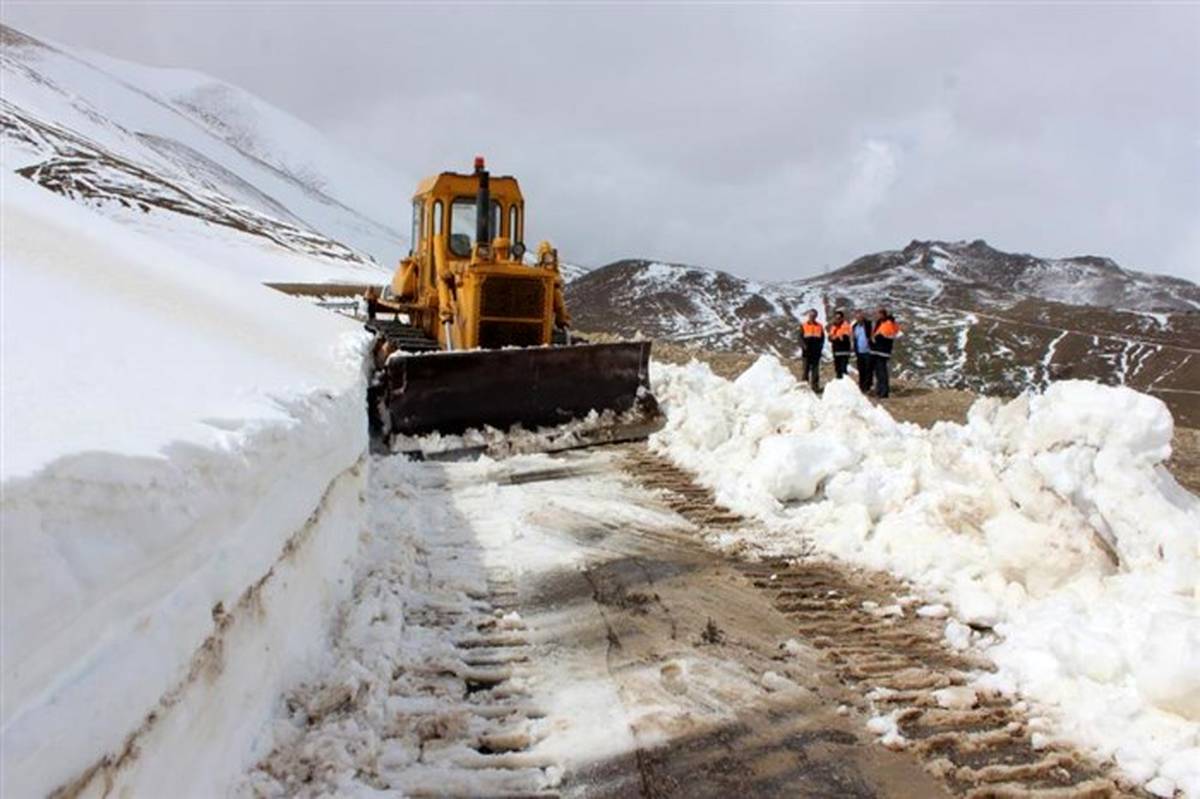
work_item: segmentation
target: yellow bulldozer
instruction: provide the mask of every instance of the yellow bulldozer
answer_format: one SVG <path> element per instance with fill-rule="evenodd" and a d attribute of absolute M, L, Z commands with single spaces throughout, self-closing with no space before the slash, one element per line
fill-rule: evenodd
<path fill-rule="evenodd" d="M 374 432 L 386 438 L 432 432 L 455 433 L 485 425 L 505 429 L 516 423 L 529 428 L 555 425 L 596 412 L 612 411 L 628 431 L 639 431 L 659 415 L 648 384 L 649 342 L 596 344 L 572 337 L 556 250 L 546 242 L 539 243 L 534 257 L 527 257 L 525 242 L 525 202 L 515 177 L 490 175 L 482 158 L 476 158 L 473 173 L 444 172 L 421 181 L 413 198 L 411 252 L 400 263 L 389 286 L 365 290 L 368 329 L 376 333 L 376 373 L 368 403 Z M 610 438 L 636 437 L 610 433 Z"/>

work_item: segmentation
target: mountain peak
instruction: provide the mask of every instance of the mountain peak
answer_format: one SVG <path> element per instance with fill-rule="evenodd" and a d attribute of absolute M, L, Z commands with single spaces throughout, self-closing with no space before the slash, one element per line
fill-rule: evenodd
<path fill-rule="evenodd" d="M 928 240 L 913 239 L 901 252 L 908 254 L 928 251 L 936 248 L 944 251 L 956 253 L 967 253 L 977 256 L 985 256 L 995 254 L 1005 254 L 991 246 L 986 240 L 980 238 L 969 241 L 964 240 L 952 241 L 938 240 L 934 239 Z"/>
<path fill-rule="evenodd" d="M 11 47 L 30 48 L 38 48 L 51 49 L 44 43 L 35 38 L 4 24 L 0 23 L 0 44 L 7 48 Z"/>

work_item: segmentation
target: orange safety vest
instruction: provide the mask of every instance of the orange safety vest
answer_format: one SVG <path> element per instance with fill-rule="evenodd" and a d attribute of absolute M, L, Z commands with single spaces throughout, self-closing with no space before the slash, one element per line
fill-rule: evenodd
<path fill-rule="evenodd" d="M 828 334 L 830 339 L 839 339 L 851 336 L 851 327 L 849 323 L 843 322 L 836 325 L 830 325 L 829 333 Z"/>
<path fill-rule="evenodd" d="M 824 336 L 824 330 L 820 324 L 816 322 L 807 322 L 802 323 L 802 336 L 805 338 L 819 338 Z"/>
<path fill-rule="evenodd" d="M 873 331 L 873 335 L 881 335 L 890 338 L 895 338 L 899 331 L 898 325 L 892 320 L 888 319 L 878 324 Z"/>

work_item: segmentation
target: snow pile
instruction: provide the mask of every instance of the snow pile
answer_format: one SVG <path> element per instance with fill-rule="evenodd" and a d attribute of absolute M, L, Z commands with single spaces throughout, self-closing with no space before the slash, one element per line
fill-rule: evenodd
<path fill-rule="evenodd" d="M 667 425 L 651 445 L 697 474 L 725 506 L 768 522 L 762 530 L 745 532 L 766 550 L 787 553 L 807 542 L 843 559 L 910 578 L 954 610 L 946 631 L 951 646 L 985 645 L 1000 671 L 981 680 L 988 687 L 1022 691 L 1048 708 L 1060 733 L 1115 759 L 1135 780 L 1165 779 L 1188 797 L 1200 797 L 1200 500 L 1179 487 L 1161 464 L 1170 453 L 1172 418 L 1161 401 L 1130 390 L 1083 382 L 1055 383 L 1042 395 L 976 402 L 965 425 L 942 423 L 929 430 L 896 421 L 883 409 L 871 405 L 849 380 L 830 383 L 821 398 L 799 388 L 793 376 L 774 358 L 764 357 L 732 383 L 717 377 L 704 365 L 655 365 L 655 392 L 668 415 Z"/>
<path fill-rule="evenodd" d="M 454 453 L 475 453 L 494 458 L 502 458 L 523 454 L 560 451 L 618 440 L 630 426 L 647 423 L 644 410 L 636 407 L 624 412 L 591 410 L 586 415 L 555 426 L 528 429 L 519 425 L 513 425 L 506 431 L 490 426 L 469 429 L 461 434 L 444 434 L 436 432 L 418 436 L 394 435 L 390 448 L 397 453 L 435 458 L 439 455 Z"/>
<path fill-rule="evenodd" d="M 241 766 L 252 737 L 283 679 L 319 646 L 323 622 L 339 598 L 347 565 L 357 547 L 366 435 L 363 362 L 366 340 L 355 324 L 210 267 L 187 252 L 129 229 L 7 173 L 2 180 L 3 270 L 3 559 L 3 794 L 44 795 L 76 779 L 107 757 L 117 761 L 110 774 L 92 775 L 147 795 L 163 795 L 185 780 L 197 794 L 211 794 Z M 197 752 L 195 740 L 221 742 Z"/>

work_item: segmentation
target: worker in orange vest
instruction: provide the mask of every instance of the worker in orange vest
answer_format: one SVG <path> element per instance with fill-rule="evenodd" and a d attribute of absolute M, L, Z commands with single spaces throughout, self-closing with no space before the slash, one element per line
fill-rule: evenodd
<path fill-rule="evenodd" d="M 817 312 L 814 308 L 805 313 L 805 319 L 801 327 L 803 365 L 804 363 L 804 377 L 814 392 L 818 392 L 820 388 L 820 378 L 819 369 L 825 338 L 824 329 L 817 319 Z"/>
<path fill-rule="evenodd" d="M 833 320 L 826 328 L 832 351 L 836 378 L 840 379 L 846 376 L 849 361 L 852 351 L 852 334 L 850 324 L 846 321 L 844 313 L 840 310 L 835 312 Z"/>
<path fill-rule="evenodd" d="M 889 396 L 889 367 L 895 339 L 899 334 L 899 328 L 894 318 L 886 308 L 880 307 L 877 312 L 875 324 L 872 329 L 871 346 L 871 353 L 874 370 L 876 397 L 885 398 Z"/>

